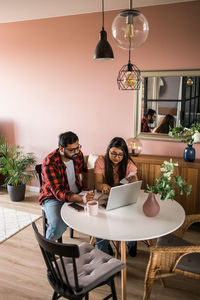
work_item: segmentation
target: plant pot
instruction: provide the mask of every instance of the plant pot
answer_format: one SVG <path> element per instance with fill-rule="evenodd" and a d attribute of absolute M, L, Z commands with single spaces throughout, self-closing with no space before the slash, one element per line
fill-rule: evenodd
<path fill-rule="evenodd" d="M 25 194 L 26 186 L 23 182 L 21 185 L 16 186 L 12 186 L 7 184 L 7 188 L 10 198 L 11 201 L 20 201 L 24 200 Z"/>
<path fill-rule="evenodd" d="M 189 145 L 185 148 L 184 153 L 184 160 L 188 162 L 193 162 L 195 159 L 195 148 L 192 147 L 192 145 Z"/>
<path fill-rule="evenodd" d="M 160 211 L 160 207 L 157 201 L 154 193 L 149 193 L 148 197 L 147 198 L 147 199 L 143 205 L 143 211 L 146 216 L 151 217 L 156 217 L 154 216 L 158 215 L 159 211 Z"/>

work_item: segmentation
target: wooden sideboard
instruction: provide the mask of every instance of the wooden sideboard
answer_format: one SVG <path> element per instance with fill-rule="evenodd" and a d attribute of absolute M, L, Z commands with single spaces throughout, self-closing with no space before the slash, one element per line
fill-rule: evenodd
<path fill-rule="evenodd" d="M 174 162 L 178 162 L 179 167 L 175 167 L 175 175 L 179 175 L 186 180 L 187 183 L 192 185 L 192 193 L 188 196 L 185 195 L 181 196 L 177 193 L 175 198 L 184 208 L 187 215 L 190 214 L 200 213 L 200 161 L 199 159 L 192 162 L 187 162 L 182 158 L 175 157 L 171 157 Z M 155 179 L 161 175 L 160 170 L 161 165 L 165 160 L 169 161 L 170 157 L 162 156 L 144 155 L 140 155 L 136 157 L 132 155 L 132 158 L 136 165 L 138 169 L 138 176 L 142 181 L 142 188 L 144 189 L 146 188 L 146 184 L 153 185 L 155 184 Z"/>

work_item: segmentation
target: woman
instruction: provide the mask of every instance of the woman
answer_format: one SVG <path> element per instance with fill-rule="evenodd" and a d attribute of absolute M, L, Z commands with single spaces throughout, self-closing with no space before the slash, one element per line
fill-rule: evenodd
<path fill-rule="evenodd" d="M 163 133 L 168 134 L 170 129 L 170 128 L 174 128 L 175 118 L 174 119 L 173 115 L 167 114 L 162 121 L 159 126 L 154 129 L 153 132 L 154 133 Z"/>
<path fill-rule="evenodd" d="M 117 137 L 113 138 L 108 146 L 105 156 L 99 156 L 95 163 L 94 171 L 95 175 L 95 185 L 96 189 L 100 191 L 104 194 L 109 194 L 111 187 L 115 186 L 120 185 L 120 180 L 126 177 L 131 173 L 135 173 L 128 178 L 127 178 L 129 182 L 133 182 L 138 180 L 137 174 L 137 168 L 131 158 L 129 157 L 127 145 L 123 138 Z M 109 254 L 109 241 L 96 238 L 96 244 L 97 248 Z M 129 250 L 129 254 L 132 256 L 136 256 L 137 245 L 136 242 L 127 242 Z"/>

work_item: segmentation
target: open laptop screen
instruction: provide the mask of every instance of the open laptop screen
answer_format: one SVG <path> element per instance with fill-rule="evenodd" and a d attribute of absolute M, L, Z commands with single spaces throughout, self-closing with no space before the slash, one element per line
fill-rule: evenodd
<path fill-rule="evenodd" d="M 118 186 L 111 188 L 107 202 L 106 206 L 106 210 L 112 210 L 121 207 L 125 206 L 130 205 L 136 202 L 138 198 L 141 187 L 142 181 L 137 181 L 135 182 Z M 101 199 L 99 199 L 99 204 L 105 203 L 105 200 Z"/>

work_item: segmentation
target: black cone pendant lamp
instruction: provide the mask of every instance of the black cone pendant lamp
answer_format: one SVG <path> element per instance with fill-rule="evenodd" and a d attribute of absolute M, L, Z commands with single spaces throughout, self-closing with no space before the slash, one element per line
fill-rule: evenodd
<path fill-rule="evenodd" d="M 107 33 L 104 29 L 104 0 L 102 0 L 102 29 L 99 36 L 100 38 L 100 39 L 97 45 L 95 50 L 94 57 L 92 57 L 96 60 L 105 60 L 114 59 L 114 57 L 112 49 L 108 41 L 107 40 Z"/>

